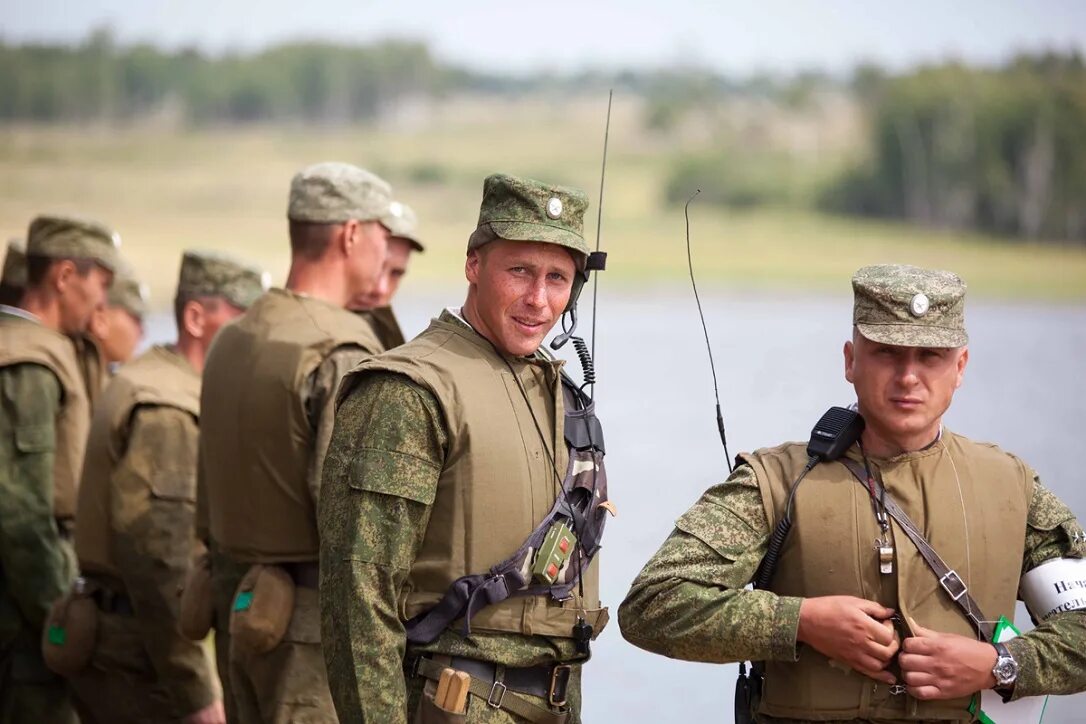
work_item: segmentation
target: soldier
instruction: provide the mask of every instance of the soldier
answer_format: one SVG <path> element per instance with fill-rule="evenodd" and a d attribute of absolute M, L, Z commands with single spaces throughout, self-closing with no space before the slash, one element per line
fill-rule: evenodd
<path fill-rule="evenodd" d="M 229 689 L 239 722 L 336 721 L 325 674 L 319 634 L 316 509 L 324 454 L 331 434 L 334 394 L 343 375 L 365 357 L 381 349 L 367 322 L 345 309 L 350 300 L 380 285 L 390 218 L 391 188 L 380 177 L 345 163 L 322 163 L 303 170 L 292 180 L 288 210 L 292 259 L 286 289 L 273 289 L 256 302 L 240 320 L 223 331 L 207 358 L 202 395 L 200 468 L 213 550 L 212 573 L 217 605 L 217 643 L 229 648 Z"/>
<path fill-rule="evenodd" d="M 107 387 L 93 417 L 79 497 L 76 551 L 87 590 L 94 590 L 99 609 L 98 633 L 89 665 L 71 680 L 84 724 L 95 722 L 225 722 L 223 707 L 203 647 L 178 632 L 178 591 L 187 569 L 193 546 L 199 419 L 200 375 L 208 348 L 218 329 L 242 313 L 265 289 L 261 272 L 222 255 L 187 251 L 183 257 L 174 306 L 178 337 L 175 345 L 155 346 L 122 369 Z"/>
<path fill-rule="evenodd" d="M 975 721 L 969 708 L 978 693 L 991 688 L 1010 700 L 1086 689 L 1086 603 L 1080 598 L 1053 609 L 1028 592 L 1068 566 L 1080 580 L 1086 570 L 1086 537 L 1071 511 L 1040 483 L 1032 468 L 991 444 L 975 442 L 942 427 L 942 418 L 963 378 L 969 356 L 964 320 L 964 283 L 954 274 L 905 266 L 877 266 L 860 269 L 852 279 L 855 296 L 853 336 L 844 346 L 845 376 L 853 385 L 866 427 L 842 459 L 819 464 L 796 442 L 743 455 L 727 482 L 709 489 L 677 522 L 674 531 L 637 577 L 618 613 L 623 635 L 634 645 L 674 658 L 720 663 L 750 660 L 764 663 L 764 685 L 757 721 Z M 770 531 L 786 512 L 794 480 L 810 469 L 795 494 L 791 528 L 767 590 L 745 590 L 765 557 Z M 994 645 L 992 623 L 1002 615 L 1012 620 L 1019 590 L 1039 625 L 1032 632 Z M 895 518 L 895 501 L 942 560 L 935 561 Z"/>
<path fill-rule="evenodd" d="M 390 349 L 403 344 L 405 340 L 402 330 L 391 307 L 391 302 L 397 291 L 400 283 L 407 272 L 410 256 L 413 251 L 422 252 L 426 249 L 419 239 L 417 230 L 418 224 L 417 217 L 412 208 L 395 200 L 391 206 L 394 225 L 390 230 L 388 252 L 382 271 L 384 282 L 382 286 L 353 300 L 349 308 L 360 313 L 372 326 L 384 349 Z"/>
<path fill-rule="evenodd" d="M 9 240 L 0 280 L 0 304 L 10 306 L 17 306 L 25 290 L 27 273 L 26 266 L 26 253 L 24 244 L 18 239 Z"/>
<path fill-rule="evenodd" d="M 143 320 L 146 315 L 149 295 L 146 286 L 137 280 L 128 266 L 123 263 L 118 269 L 108 294 L 106 304 L 94 311 L 87 333 L 75 339 L 77 352 L 86 382 L 92 408 L 107 382 L 112 371 L 131 359 L 144 334 Z"/>
<path fill-rule="evenodd" d="M 40 648 L 42 626 L 51 604 L 67 590 L 74 574 L 74 557 L 69 540 L 75 508 L 77 484 L 90 418 L 86 394 L 69 335 L 84 333 L 94 309 L 104 302 L 117 260 L 117 236 L 98 223 L 70 217 L 39 216 L 30 223 L 27 246 L 27 287 L 18 305 L 0 307 L 0 387 L 3 391 L 0 413 L 0 570 L 0 722 L 68 722 L 74 719 L 65 683 L 45 667 Z"/>
<path fill-rule="evenodd" d="M 572 584 L 559 601 L 546 586 L 503 601 L 478 592 L 464 610 L 434 608 L 460 577 L 485 573 L 520 547 L 556 502 L 568 461 L 562 427 L 567 407 L 559 377 L 561 365 L 539 346 L 570 303 L 575 277 L 583 270 L 589 251 L 581 230 L 587 199 L 583 192 L 503 175 L 486 178 L 478 226 L 469 239 L 465 273 L 469 286 L 463 307 L 446 309 L 415 340 L 360 365 L 344 382 L 328 455 L 320 509 L 322 634 L 334 700 L 342 721 L 404 722 L 406 717 L 436 717 L 435 682 L 445 667 L 469 673 L 472 696 L 465 721 L 558 723 L 579 720 L 579 663 L 586 659 L 588 638 L 606 623 L 606 610 L 600 608 L 596 564 L 578 568 L 583 590 Z M 430 633 L 408 634 L 409 618 L 440 614 Z M 469 633 L 458 619 L 467 610 Z"/>

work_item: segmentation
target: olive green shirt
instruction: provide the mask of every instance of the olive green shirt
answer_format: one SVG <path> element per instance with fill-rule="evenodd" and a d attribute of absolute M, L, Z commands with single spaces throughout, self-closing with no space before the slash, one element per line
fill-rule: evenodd
<path fill-rule="evenodd" d="M 389 372 L 366 375 L 340 406 L 325 468 L 324 483 L 318 517 L 321 536 L 321 600 L 322 638 L 332 694 L 341 721 L 398 722 L 407 717 L 406 686 L 403 664 L 405 656 L 428 652 L 468 657 L 518 667 L 576 660 L 573 640 L 535 636 L 473 633 L 465 637 L 448 629 L 430 645 L 409 648 L 396 602 L 424 538 L 432 507 L 416 501 L 433 499 L 445 458 L 448 435 L 438 404 L 430 392 L 404 377 Z M 351 463 L 366 449 L 366 474 L 384 477 L 382 482 L 360 484 L 360 469 Z M 375 492 L 371 489 L 404 490 L 405 497 Z"/>
<path fill-rule="evenodd" d="M 745 590 L 754 577 L 766 551 L 770 530 L 755 474 L 748 466 L 739 466 L 724 483 L 712 487 L 677 521 L 675 529 L 638 575 L 618 612 L 623 637 L 641 648 L 673 658 L 714 663 L 767 660 L 795 661 L 801 598 L 779 596 L 768 590 Z M 1086 611 L 1073 611 L 1054 615 L 1024 635 L 1006 644 L 1020 666 L 1014 698 L 1044 694 L 1070 694 L 1086 688 Z M 1054 557 L 1086 557 L 1086 537 L 1071 511 L 1037 480 L 1028 514 L 1022 573 Z"/>
<path fill-rule="evenodd" d="M 40 630 L 52 604 L 67 591 L 75 572 L 74 553 L 69 542 L 63 539 L 54 516 L 54 452 L 56 444 L 55 420 L 61 407 L 62 388 L 54 373 L 45 367 L 34 363 L 22 363 L 0 368 L 0 650 L 25 627 L 35 632 Z"/>

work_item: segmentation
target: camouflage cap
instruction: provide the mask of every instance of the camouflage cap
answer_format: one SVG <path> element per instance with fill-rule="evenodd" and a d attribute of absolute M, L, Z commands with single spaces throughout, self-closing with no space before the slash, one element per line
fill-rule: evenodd
<path fill-rule="evenodd" d="M 315 223 L 342 223 L 352 219 L 360 221 L 379 221 L 387 227 L 393 222 L 390 212 L 392 199 L 390 185 L 375 174 L 350 164 L 335 162 L 324 162 L 307 167 L 293 176 L 290 190 L 287 215 L 290 220 Z"/>
<path fill-rule="evenodd" d="M 25 289 L 27 282 L 27 267 L 25 246 L 20 239 L 9 240 L 4 260 L 2 275 L 0 282 L 3 286 L 15 289 Z"/>
<path fill-rule="evenodd" d="M 241 309 L 246 309 L 270 287 L 270 276 L 267 272 L 222 253 L 190 250 L 183 254 L 177 292 L 179 297 L 220 296 Z"/>
<path fill-rule="evenodd" d="M 580 254 L 582 261 L 591 252 L 583 236 L 583 217 L 588 205 L 587 195 L 579 189 L 549 185 L 538 181 L 501 174 L 492 174 L 484 180 L 483 196 L 477 228 L 469 239 L 468 251 L 478 247 L 496 238 L 518 241 L 537 241 L 558 244 Z"/>
<path fill-rule="evenodd" d="M 34 218 L 29 227 L 27 241 L 27 255 L 60 258 L 91 259 L 111 271 L 116 269 L 119 261 L 118 252 L 121 242 L 118 233 L 95 221 L 71 216 L 44 215 Z"/>
<path fill-rule="evenodd" d="M 139 282 L 131 268 L 126 264 L 121 262 L 116 271 L 114 279 L 107 296 L 107 305 L 111 307 L 120 307 L 136 318 L 141 320 L 148 314 L 149 291 L 147 285 Z"/>
<path fill-rule="evenodd" d="M 390 224 L 386 224 L 391 237 L 403 239 L 409 243 L 415 251 L 424 252 L 425 248 L 418 237 L 418 223 L 417 216 L 411 207 L 399 201 L 392 201 L 390 205 Z"/>
<path fill-rule="evenodd" d="M 852 278 L 854 294 L 854 325 L 865 338 L 884 344 L 913 347 L 958 348 L 968 343 L 968 336 L 964 327 L 964 301 L 966 286 L 963 280 L 951 272 L 925 269 L 906 265 L 877 265 L 860 268 Z"/>

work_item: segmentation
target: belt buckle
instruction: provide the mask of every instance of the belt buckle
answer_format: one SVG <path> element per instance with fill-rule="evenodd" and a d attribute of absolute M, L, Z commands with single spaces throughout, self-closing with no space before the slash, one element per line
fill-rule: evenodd
<path fill-rule="evenodd" d="M 555 666 L 552 671 L 550 685 L 548 692 L 548 701 L 552 707 L 564 707 L 567 703 L 568 686 L 572 671 L 572 666 L 568 664 L 561 664 Z M 560 698 L 558 693 L 560 690 Z"/>
<path fill-rule="evenodd" d="M 967 587 L 957 572 L 951 569 L 938 580 L 942 587 L 955 602 L 962 598 L 968 591 Z M 951 585 L 948 581 L 956 583 L 961 589 L 956 593 L 951 590 Z"/>
<path fill-rule="evenodd" d="M 501 681 L 496 680 L 494 681 L 486 702 L 489 707 L 497 709 L 501 707 L 505 694 L 507 690 L 507 686 Z M 495 699 L 495 695 L 497 695 L 496 701 Z"/>

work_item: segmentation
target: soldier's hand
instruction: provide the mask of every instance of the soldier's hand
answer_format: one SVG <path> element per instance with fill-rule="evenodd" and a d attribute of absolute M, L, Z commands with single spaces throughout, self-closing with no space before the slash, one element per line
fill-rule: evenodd
<path fill-rule="evenodd" d="M 804 599 L 801 604 L 797 640 L 811 646 L 831 659 L 840 662 L 870 678 L 890 684 L 896 683 L 895 675 L 885 670 L 899 649 L 900 642 L 890 619 L 894 611 L 874 602 L 851 596 L 829 596 Z"/>
<path fill-rule="evenodd" d="M 184 724 L 225 724 L 226 720 L 223 702 L 220 700 L 214 702 L 206 707 L 191 714 L 184 719 Z"/>
<path fill-rule="evenodd" d="M 908 692 L 917 699 L 948 699 L 969 696 L 980 690 L 993 687 L 996 683 L 992 672 L 997 656 L 995 648 L 990 644 L 960 635 L 933 631 L 920 626 L 910 619 L 910 623 L 914 636 L 905 639 L 899 661 Z"/>

